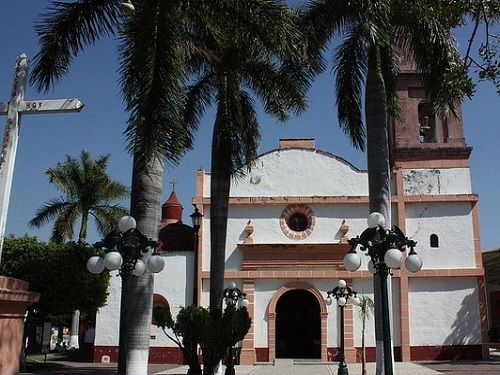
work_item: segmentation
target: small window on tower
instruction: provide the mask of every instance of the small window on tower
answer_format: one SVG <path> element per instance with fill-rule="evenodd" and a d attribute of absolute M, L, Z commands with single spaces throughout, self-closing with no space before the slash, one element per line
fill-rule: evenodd
<path fill-rule="evenodd" d="M 437 235 L 435 234 L 431 234 L 430 239 L 430 247 L 433 248 L 438 248 L 439 246 L 439 239 Z"/>
<path fill-rule="evenodd" d="M 436 122 L 436 118 L 433 112 L 429 101 L 422 101 L 418 106 L 419 132 L 419 137 L 420 143 L 437 143 Z"/>

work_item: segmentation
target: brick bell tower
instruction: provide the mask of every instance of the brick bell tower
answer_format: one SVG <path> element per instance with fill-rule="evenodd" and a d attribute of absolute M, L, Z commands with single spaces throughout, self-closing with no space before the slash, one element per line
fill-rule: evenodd
<path fill-rule="evenodd" d="M 412 58 L 402 54 L 399 58 L 399 73 L 397 92 L 401 108 L 400 118 L 389 120 L 389 149 L 394 184 L 392 194 L 397 224 L 406 234 L 418 241 L 417 250 L 424 262 L 424 270 L 419 273 L 432 272 L 434 282 L 438 285 L 459 274 L 467 282 L 474 282 L 478 291 L 478 309 L 481 320 L 481 343 L 488 342 L 485 295 L 481 248 L 479 236 L 478 197 L 472 190 L 469 157 L 472 150 L 465 141 L 460 104 L 456 109 L 456 115 L 440 116 L 433 111 L 421 75 L 418 71 Z M 439 347 L 440 343 L 422 340 L 411 334 L 416 329 L 410 324 L 411 316 L 408 306 L 412 288 L 418 288 L 419 280 L 401 268 L 399 297 L 401 305 L 400 318 L 401 361 L 414 360 L 433 357 L 426 350 L 432 346 Z M 461 231 L 468 234 L 466 239 L 456 242 L 444 219 L 437 222 L 432 218 L 452 216 L 461 217 Z M 488 357 L 486 345 L 464 347 L 473 358 Z M 461 245 L 460 253 L 450 254 Z"/>
<path fill-rule="evenodd" d="M 468 160 L 472 148 L 468 147 L 465 141 L 460 106 L 456 111 L 456 115 L 451 114 L 446 117 L 439 117 L 433 110 L 425 90 L 424 83 L 415 67 L 413 60 L 409 57 L 400 56 L 399 61 L 399 67 L 400 71 L 397 88 L 397 93 L 401 107 L 401 114 L 400 119 L 390 121 L 390 147 L 392 166 L 402 161 L 433 160 Z"/>

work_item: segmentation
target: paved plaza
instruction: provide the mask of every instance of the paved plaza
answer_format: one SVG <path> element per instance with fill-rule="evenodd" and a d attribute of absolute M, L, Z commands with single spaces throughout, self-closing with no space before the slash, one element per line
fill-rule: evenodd
<path fill-rule="evenodd" d="M 500 360 L 493 356 L 491 361 L 465 361 L 461 362 L 449 361 L 423 362 L 416 363 L 404 362 L 395 362 L 395 375 L 500 375 Z M 337 375 L 338 363 L 325 364 L 306 362 L 294 362 L 290 360 L 280 360 L 275 365 L 269 364 L 264 364 L 248 366 L 235 366 L 237 375 Z M 49 360 L 47 369 L 41 369 L 35 372 L 22 372 L 25 374 L 105 375 L 116 375 L 116 364 L 98 364 L 58 361 Z M 149 375 L 186 375 L 188 366 L 169 365 L 149 365 Z M 361 375 L 361 363 L 349 364 L 349 375 Z M 367 375 L 375 375 L 375 363 L 367 363 Z M 53 365 L 59 366 L 55 369 Z"/>

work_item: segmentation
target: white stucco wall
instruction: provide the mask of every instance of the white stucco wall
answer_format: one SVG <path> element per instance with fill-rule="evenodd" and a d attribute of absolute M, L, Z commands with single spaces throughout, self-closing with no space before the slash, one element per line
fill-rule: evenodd
<path fill-rule="evenodd" d="M 166 298 L 169 304 L 173 316 L 175 317 L 181 307 L 188 305 L 192 303 L 194 272 L 194 252 L 173 252 L 162 254 L 165 261 L 165 269 L 160 273 L 155 275 L 154 289 L 154 293 L 159 294 Z M 167 338 L 161 329 L 157 329 L 156 326 L 152 326 L 152 336 L 156 337 L 150 340 L 150 346 L 156 347 L 163 346 L 177 347 L 177 345 Z"/>
<path fill-rule="evenodd" d="M 400 324 L 400 296 L 399 279 L 392 279 L 389 283 L 392 305 L 393 317 L 391 321 L 393 342 L 395 346 L 401 345 Z M 353 284 L 354 289 L 361 295 L 369 297 L 373 300 L 373 279 L 356 279 Z M 361 347 L 362 333 L 362 322 L 357 309 L 355 306 L 354 311 L 354 342 L 356 347 Z M 365 342 L 365 346 L 370 347 L 375 346 L 375 330 L 373 314 L 372 317 L 366 321 Z"/>
<path fill-rule="evenodd" d="M 450 168 L 446 169 L 409 169 L 403 170 L 404 186 L 404 191 L 405 195 L 435 195 L 458 194 L 468 194 L 472 193 L 470 174 L 469 168 Z"/>
<path fill-rule="evenodd" d="M 121 278 L 116 276 L 118 272 L 111 272 L 110 284 L 108 290 L 109 294 L 105 306 L 99 309 L 96 318 L 95 340 L 94 343 L 97 346 L 118 346 L 119 321 L 121 294 Z"/>
<path fill-rule="evenodd" d="M 367 172 L 358 170 L 346 161 L 336 156 L 320 151 L 305 149 L 285 149 L 270 152 L 259 157 L 250 173 L 243 177 L 233 181 L 231 188 L 231 197 L 238 197 L 300 196 L 368 196 L 368 187 Z M 204 192 L 206 197 L 210 197 L 210 175 L 207 173 L 204 185 Z"/>
<path fill-rule="evenodd" d="M 481 332 L 477 283 L 475 278 L 411 278 L 409 284 L 409 302 L 410 344 L 414 346 L 435 345 L 472 345 L 481 343 Z"/>
<path fill-rule="evenodd" d="M 194 263 L 194 254 L 191 252 L 174 252 L 163 254 L 165 265 L 164 270 L 154 276 L 154 293 L 159 294 L 166 298 L 168 302 L 173 316 L 175 317 L 181 307 L 191 303 L 192 299 L 192 286 Z M 113 272 L 111 279 L 107 304 L 103 308 L 99 309 L 96 319 L 96 327 L 95 346 L 117 346 L 118 344 L 121 291 L 121 278 L 115 276 L 117 272 Z M 151 326 L 151 335 L 156 337 L 150 340 L 150 346 L 165 346 L 176 347 L 176 345 L 168 339 L 162 331 L 155 326 Z"/>
<path fill-rule="evenodd" d="M 423 260 L 423 269 L 444 268 L 471 268 L 475 267 L 473 220 L 471 212 L 471 203 L 464 202 L 462 203 L 448 203 L 414 204 L 407 205 L 406 213 L 407 217 L 406 224 L 406 232 L 407 236 L 417 241 L 416 250 Z M 439 248 L 430 248 L 430 234 L 436 234 L 439 239 Z"/>

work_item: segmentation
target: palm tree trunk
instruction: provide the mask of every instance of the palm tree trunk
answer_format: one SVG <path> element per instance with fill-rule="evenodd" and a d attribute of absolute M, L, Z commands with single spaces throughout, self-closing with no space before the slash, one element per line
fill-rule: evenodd
<path fill-rule="evenodd" d="M 222 298 L 224 282 L 225 260 L 225 251 L 227 231 L 227 224 L 230 184 L 231 180 L 231 174 L 230 151 L 229 147 L 221 138 L 220 130 L 218 121 L 216 121 L 214 128 L 212 143 L 211 178 L 211 195 L 210 218 L 211 247 L 210 270 L 210 308 L 222 310 Z"/>
<path fill-rule="evenodd" d="M 80 315 L 80 311 L 75 310 L 72 315 L 71 328 L 70 337 L 69 348 L 79 349 L 79 337 Z M 84 244 L 87 238 L 88 216 L 88 210 L 82 214 L 82 218 L 81 223 L 78 240 L 78 244 Z"/>
<path fill-rule="evenodd" d="M 361 353 L 362 371 L 362 375 L 366 375 L 366 357 L 365 338 L 366 318 L 365 314 L 364 316 L 363 314 L 362 321 L 362 349 Z"/>
<path fill-rule="evenodd" d="M 82 215 L 82 219 L 81 224 L 78 241 L 79 244 L 84 244 L 86 241 L 87 237 L 88 217 L 88 211 L 85 211 Z"/>
<path fill-rule="evenodd" d="M 386 226 L 390 227 L 391 216 L 390 199 L 390 175 L 387 126 L 387 106 L 385 85 L 380 68 L 380 57 L 378 48 L 371 47 L 368 66 L 365 100 L 365 110 L 367 133 L 367 156 L 369 187 L 369 196 L 370 212 L 380 212 L 386 219 Z M 383 328 L 382 323 L 381 292 L 380 279 L 374 276 L 375 329 L 377 368 L 376 375 L 384 374 Z"/>
<path fill-rule="evenodd" d="M 127 375 L 147 375 L 152 314 L 153 274 L 147 271 L 140 277 L 135 276 L 128 278 L 126 285 L 127 289 L 127 305 L 126 318 L 127 334 L 126 341 L 128 347 L 124 348 L 127 354 L 125 367 Z M 145 166 L 140 165 L 134 155 L 131 196 L 131 215 L 137 220 L 137 229 L 147 237 L 157 239 L 160 218 L 161 197 L 163 174 L 163 164 L 157 157 L 147 162 Z"/>

